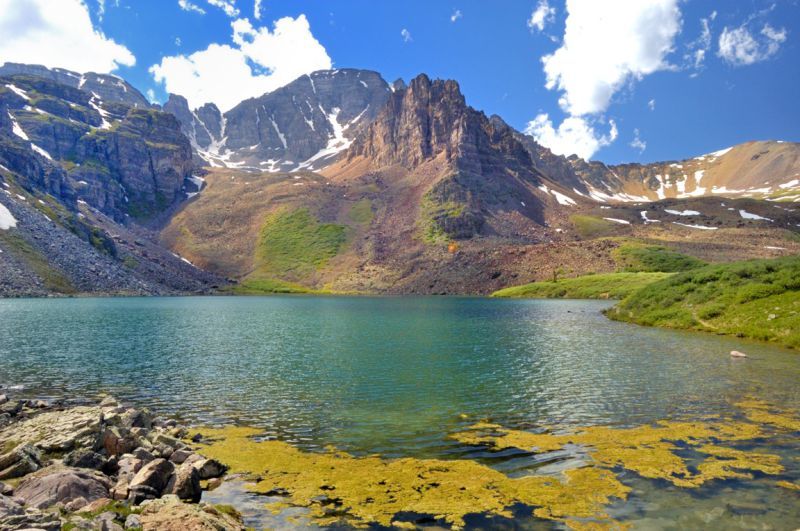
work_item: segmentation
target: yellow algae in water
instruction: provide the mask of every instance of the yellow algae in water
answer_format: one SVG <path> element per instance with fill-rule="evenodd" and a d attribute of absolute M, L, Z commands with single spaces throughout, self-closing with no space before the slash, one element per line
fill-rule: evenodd
<path fill-rule="evenodd" d="M 752 422 L 762 424 L 768 424 L 785 431 L 800 431 L 800 418 L 787 411 L 776 408 L 762 401 L 750 398 L 737 403 L 736 406 L 743 410 L 746 417 Z"/>
<path fill-rule="evenodd" d="M 251 488 L 256 492 L 285 495 L 291 505 L 308 507 L 319 523 L 332 525 L 343 516 L 353 525 L 377 524 L 387 526 L 397 523 L 396 515 L 407 512 L 429 515 L 447 522 L 456 528 L 462 527 L 467 514 L 492 514 L 510 517 L 507 507 L 520 503 L 534 507 L 536 516 L 563 521 L 577 518 L 608 524 L 613 523 L 603 509 L 613 498 L 626 498 L 630 489 L 618 481 L 610 471 L 596 468 L 566 470 L 562 478 L 543 476 L 511 478 L 493 469 L 473 461 L 405 458 L 399 459 L 383 459 L 375 456 L 357 457 L 341 452 L 314 453 L 305 452 L 279 441 L 256 441 L 251 438 L 259 432 L 245 428 L 229 428 L 219 430 L 201 430 L 203 435 L 212 439 L 202 450 L 203 455 L 223 461 L 235 473 L 245 473 L 258 480 Z"/>
<path fill-rule="evenodd" d="M 791 481 L 780 481 L 776 483 L 777 486 L 790 490 L 796 491 L 800 491 L 800 484 L 789 482 Z"/>
<path fill-rule="evenodd" d="M 482 426 L 474 426 L 465 432 L 454 434 L 453 438 L 465 444 L 476 444 L 487 445 L 496 449 L 516 448 L 540 452 L 556 451 L 569 444 L 585 447 L 594 463 L 600 466 L 612 469 L 618 467 L 633 471 L 645 478 L 667 480 L 677 486 L 688 488 L 697 487 L 710 480 L 736 477 L 748 478 L 753 476 L 733 470 L 756 470 L 768 474 L 780 473 L 779 457 L 731 450 L 724 455 L 724 449 L 705 445 L 705 453 L 712 456 L 699 465 L 700 474 L 693 474 L 685 460 L 674 452 L 681 447 L 697 447 L 718 441 L 730 442 L 756 439 L 765 435 L 757 424 L 731 421 L 689 422 L 662 421 L 655 424 L 628 428 L 618 428 L 603 426 L 583 428 L 571 434 L 537 434 L 521 431 L 498 429 L 489 432 Z"/>

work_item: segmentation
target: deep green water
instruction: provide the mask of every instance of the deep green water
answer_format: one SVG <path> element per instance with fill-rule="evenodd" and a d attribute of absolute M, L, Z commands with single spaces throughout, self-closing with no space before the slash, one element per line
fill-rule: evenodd
<path fill-rule="evenodd" d="M 195 423 L 235 423 L 255 425 L 280 438 L 314 449 L 331 443 L 350 452 L 395 455 L 481 457 L 445 438 L 450 433 L 483 417 L 510 427 L 524 428 L 538 425 L 577 426 L 600 424 L 634 425 L 675 416 L 688 417 L 730 411 L 732 403 L 750 394 L 783 406 L 800 409 L 800 353 L 711 335 L 652 329 L 609 321 L 599 313 L 610 303 L 593 301 L 539 301 L 454 298 L 204 297 L 31 300 L 0 300 L 0 384 L 25 386 L 30 395 L 79 396 L 105 391 L 162 413 L 177 415 Z M 777 529 L 794 529 L 800 525 L 800 496 L 772 487 L 772 491 L 745 491 L 759 503 L 779 507 L 784 527 L 759 511 L 740 517 L 745 526 L 768 524 Z M 666 497 L 705 508 L 709 500 L 664 489 Z M 800 465 L 797 448 L 781 449 L 788 456 L 789 478 L 797 476 Z M 666 510 L 663 502 L 657 507 L 636 508 L 634 512 L 653 519 Z M 727 353 L 734 348 L 749 353 L 748 360 L 732 360 Z M 634 511 L 635 499 L 620 511 Z M 497 463 L 511 471 L 517 463 Z"/>

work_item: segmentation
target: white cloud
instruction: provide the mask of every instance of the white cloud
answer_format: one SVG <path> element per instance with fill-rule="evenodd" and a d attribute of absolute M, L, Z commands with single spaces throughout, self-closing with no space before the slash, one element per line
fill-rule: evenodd
<path fill-rule="evenodd" d="M 257 21 L 261 19 L 262 7 L 262 0 L 255 0 L 254 7 L 254 17 Z"/>
<path fill-rule="evenodd" d="M 178 4 L 181 9 L 188 12 L 194 12 L 200 14 L 206 14 L 205 10 L 197 5 L 188 0 L 178 0 Z"/>
<path fill-rule="evenodd" d="M 238 17 L 240 13 L 239 9 L 235 7 L 235 0 L 207 0 L 208 4 L 219 8 L 223 10 L 227 16 L 233 18 Z"/>
<path fill-rule="evenodd" d="M 403 28 L 400 33 L 402 38 L 405 43 L 409 42 L 413 40 L 411 34 L 409 30 L 405 28 Z"/>
<path fill-rule="evenodd" d="M 182 43 L 182 41 L 180 37 L 176 37 L 174 41 L 176 46 L 180 47 Z"/>
<path fill-rule="evenodd" d="M 615 2 L 599 2 L 595 0 L 566 0 L 567 17 L 565 31 L 561 46 L 554 53 L 542 57 L 547 89 L 560 91 L 559 106 L 569 116 L 556 129 L 547 115 L 540 114 L 530 123 L 528 128 L 539 142 L 557 153 L 574 153 L 584 158 L 590 157 L 599 149 L 613 142 L 617 137 L 616 125 L 611 121 L 611 130 L 607 135 L 595 131 L 595 124 L 600 123 L 616 92 L 656 71 L 672 68 L 667 60 L 681 27 L 680 0 L 619 0 Z M 537 11 L 545 4 L 541 2 Z"/>
<path fill-rule="evenodd" d="M 656 100 L 654 99 L 650 99 L 648 102 L 648 108 L 652 111 L 654 111 L 656 106 Z"/>
<path fill-rule="evenodd" d="M 646 150 L 647 145 L 646 141 L 643 141 L 640 137 L 640 132 L 638 128 L 634 128 L 634 138 L 629 145 L 635 149 L 642 153 Z"/>
<path fill-rule="evenodd" d="M 610 3 L 593 0 L 568 0 L 566 28 L 562 46 L 552 54 L 542 58 L 548 88 L 564 91 L 560 103 L 563 109 L 574 116 L 606 111 L 612 97 L 623 85 L 669 66 L 665 59 L 681 26 L 681 17 L 677 0 L 629 0 Z"/>
<path fill-rule="evenodd" d="M 530 29 L 533 30 L 543 31 L 546 25 L 554 20 L 556 12 L 554 7 L 549 6 L 548 0 L 540 0 L 536 8 L 532 13 L 527 24 Z"/>
<path fill-rule="evenodd" d="M 146 96 L 149 102 L 152 103 L 158 103 L 155 91 L 151 88 L 146 91 Z"/>
<path fill-rule="evenodd" d="M 575 154 L 584 159 L 588 159 L 601 148 L 610 145 L 619 135 L 614 121 L 610 119 L 610 128 L 608 133 L 603 135 L 598 134 L 593 124 L 586 118 L 572 116 L 565 119 L 556 130 L 548 114 L 543 113 L 536 116 L 534 120 L 528 123 L 525 132 L 535 138 L 537 142 L 547 147 L 555 154 L 567 156 Z"/>
<path fill-rule="evenodd" d="M 784 28 L 777 30 L 768 24 L 764 24 L 759 35 L 754 35 L 746 23 L 741 26 L 731 29 L 726 26 L 720 35 L 718 55 L 730 64 L 737 66 L 748 65 L 768 59 L 777 53 L 781 44 L 787 40 L 787 32 Z"/>
<path fill-rule="evenodd" d="M 0 0 L 0 61 L 40 64 L 50 67 L 60 67 L 82 72 L 91 71 L 103 73 L 111 72 L 121 66 L 134 66 L 136 59 L 129 49 L 107 37 L 92 25 L 87 5 L 82 0 L 28 0 L 24 1 L 10 0 Z"/>
<path fill-rule="evenodd" d="M 451 22 L 455 22 L 463 16 L 461 11 L 460 9 L 456 9 L 453 13 L 450 18 Z"/>
<path fill-rule="evenodd" d="M 272 31 L 267 27 L 254 28 L 247 19 L 238 19 L 232 22 L 232 44 L 211 44 L 206 49 L 187 55 L 163 57 L 160 63 L 152 66 L 150 71 L 156 81 L 165 84 L 167 92 L 179 94 L 187 98 L 191 107 L 195 108 L 212 101 L 224 112 L 228 110 L 244 99 L 255 97 L 280 87 L 307 73 L 332 68 L 332 62 L 325 49 L 313 35 L 307 18 L 301 14 L 297 18 L 285 17 L 275 21 Z"/>
<path fill-rule="evenodd" d="M 687 45 L 688 50 L 684 57 L 685 62 L 696 70 L 701 70 L 704 64 L 707 54 L 711 47 L 712 43 L 712 36 L 710 24 L 717 16 L 717 12 L 713 11 L 708 17 L 700 19 L 701 29 L 701 33 L 698 38 Z"/>

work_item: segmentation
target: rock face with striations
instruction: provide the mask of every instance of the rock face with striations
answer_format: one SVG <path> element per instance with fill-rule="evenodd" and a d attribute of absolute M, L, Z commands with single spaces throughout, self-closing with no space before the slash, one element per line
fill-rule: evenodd
<path fill-rule="evenodd" d="M 392 90 L 377 72 L 349 69 L 316 72 L 301 77 L 285 86 L 256 98 L 246 100 L 222 115 L 212 103 L 192 111 L 183 97 L 172 95 L 163 108 L 179 119 L 183 131 L 190 139 L 199 155 L 212 166 L 250 167 L 268 171 L 286 171 L 296 169 L 320 169 L 348 147 L 360 128 L 375 118 Z"/>
<path fill-rule="evenodd" d="M 484 230 L 486 223 L 496 212 L 522 210 L 524 215 L 536 223 L 542 223 L 540 201 L 533 188 L 540 183 L 540 175 L 534 168 L 528 153 L 508 127 L 499 127 L 482 113 L 468 106 L 456 81 L 430 80 L 426 75 L 421 75 L 410 82 L 407 88 L 395 91 L 379 115 L 354 142 L 347 154 L 349 162 L 362 157 L 376 167 L 401 166 L 410 172 L 433 160 L 441 161 L 440 178 L 434 182 L 426 194 L 424 207 L 439 231 L 457 239 L 471 238 Z"/>
<path fill-rule="evenodd" d="M 51 77 L 20 75 L 0 78 L 0 164 L 22 177 L 24 188 L 43 190 L 70 205 L 80 199 L 118 220 L 123 220 L 128 216 L 141 219 L 150 218 L 184 197 L 183 188 L 193 169 L 191 146 L 181 131 L 177 120 L 171 114 L 148 108 L 103 99 L 96 94 L 51 80 L 65 76 L 55 71 Z"/>

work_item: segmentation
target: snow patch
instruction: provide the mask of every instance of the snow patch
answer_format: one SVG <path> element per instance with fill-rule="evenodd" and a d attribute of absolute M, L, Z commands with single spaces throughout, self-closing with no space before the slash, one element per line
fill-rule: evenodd
<path fill-rule="evenodd" d="M 800 179 L 794 179 L 786 183 L 779 185 L 779 188 L 784 189 L 792 188 L 797 186 L 800 185 Z"/>
<path fill-rule="evenodd" d="M 675 215 L 682 216 L 686 216 L 701 215 L 701 213 L 697 211 L 691 210 L 686 210 L 680 211 L 668 209 L 665 209 L 665 212 Z"/>
<path fill-rule="evenodd" d="M 8 230 L 17 226 L 17 220 L 13 216 L 9 210 L 0 202 L 0 230 Z"/>
<path fill-rule="evenodd" d="M 772 219 L 760 216 L 759 215 L 747 212 L 746 210 L 740 209 L 739 212 L 740 216 L 745 219 L 758 220 L 773 221 Z"/>
<path fill-rule="evenodd" d="M 647 211 L 641 211 L 640 214 L 645 223 L 660 223 L 660 220 L 652 220 L 648 218 Z"/>
<path fill-rule="evenodd" d="M 603 219 L 617 223 L 621 224 L 630 225 L 629 221 L 616 218 L 604 217 Z"/>
<path fill-rule="evenodd" d="M 31 148 L 37 153 L 51 161 L 53 160 L 50 154 L 46 151 L 37 145 L 33 143 L 31 143 Z"/>
<path fill-rule="evenodd" d="M 27 92 L 22 89 L 19 88 L 12 84 L 7 84 L 4 86 L 19 96 L 27 100 L 30 100 L 30 98 L 27 94 Z"/>
<path fill-rule="evenodd" d="M 569 206 L 573 206 L 577 204 L 573 199 L 554 190 L 551 193 L 554 195 L 558 203 L 562 205 Z"/>
<path fill-rule="evenodd" d="M 10 111 L 7 111 L 7 113 L 12 122 L 12 130 L 13 134 L 23 139 L 24 140 L 29 141 L 29 138 Z"/>
<path fill-rule="evenodd" d="M 713 227 L 698 225 L 694 225 L 681 223 L 677 222 L 673 222 L 673 224 L 682 226 L 695 229 L 708 230 L 716 230 L 719 228 L 717 227 Z"/>

